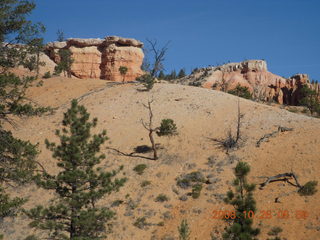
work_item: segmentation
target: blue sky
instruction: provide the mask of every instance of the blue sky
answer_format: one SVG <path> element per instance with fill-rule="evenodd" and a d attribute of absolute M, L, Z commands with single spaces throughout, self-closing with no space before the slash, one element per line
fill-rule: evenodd
<path fill-rule="evenodd" d="M 320 80 L 320 0 L 199 0 L 195 1 L 179 0 L 123 0 L 119 1 L 101 0 L 35 0 L 37 6 L 31 16 L 31 20 L 43 22 L 47 29 L 45 36 L 46 41 L 55 41 L 58 28 L 64 31 L 66 37 L 95 38 L 116 35 L 124 37 L 135 38 L 144 42 L 146 38 L 157 39 L 160 45 L 170 41 L 165 63 L 166 72 L 176 69 L 184 68 L 189 72 L 194 68 L 225 63 L 229 61 L 236 62 L 248 59 L 263 59 L 267 60 L 269 70 L 279 75 L 288 77 L 296 73 L 308 73 L 311 79 Z"/>

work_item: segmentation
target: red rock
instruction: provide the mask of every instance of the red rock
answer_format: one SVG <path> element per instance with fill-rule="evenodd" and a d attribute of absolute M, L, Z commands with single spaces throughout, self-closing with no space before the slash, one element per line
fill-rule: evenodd
<path fill-rule="evenodd" d="M 73 60 L 71 71 L 73 75 L 79 78 L 99 78 L 114 81 L 122 81 L 123 79 L 119 72 L 119 66 L 126 66 L 128 70 L 125 76 L 125 81 L 131 81 L 143 74 L 141 67 L 144 56 L 142 49 L 143 43 L 137 40 L 118 37 L 116 36 L 111 36 L 104 39 L 86 39 L 72 38 L 67 40 L 67 42 L 56 42 L 47 44 L 46 49 L 46 53 L 51 59 L 57 63 L 60 61 L 58 53 L 59 49 L 68 49 L 71 51 Z"/>
<path fill-rule="evenodd" d="M 200 86 L 207 88 L 212 88 L 216 90 L 221 90 L 226 92 L 235 88 L 238 84 L 248 88 L 253 95 L 253 98 L 264 101 L 275 101 L 281 104 L 297 105 L 301 96 L 300 90 L 303 85 L 307 85 L 318 92 L 320 92 L 320 88 L 319 84 L 315 84 L 311 85 L 308 75 L 304 74 L 297 74 L 288 79 L 282 77 L 272 73 L 267 70 L 267 63 L 262 60 L 249 60 L 238 63 L 230 63 L 215 67 L 209 67 L 198 70 L 186 77 L 176 80 L 181 83 L 186 84 Z"/>

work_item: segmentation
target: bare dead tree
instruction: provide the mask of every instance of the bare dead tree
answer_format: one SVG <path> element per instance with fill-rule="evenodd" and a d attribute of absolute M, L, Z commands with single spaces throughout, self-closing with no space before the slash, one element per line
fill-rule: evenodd
<path fill-rule="evenodd" d="M 278 181 L 284 181 L 290 183 L 290 184 L 299 188 L 301 188 L 302 187 L 299 182 L 298 183 L 297 176 L 292 172 L 288 173 L 279 174 L 271 177 L 268 177 L 266 181 L 260 184 L 260 189 L 263 189 L 267 184 Z M 295 184 L 290 182 L 289 181 L 290 178 L 293 178 L 295 180 Z"/>
<path fill-rule="evenodd" d="M 157 40 L 154 40 L 146 39 L 150 46 L 150 50 L 148 50 L 152 53 L 153 57 L 152 56 L 153 60 L 152 67 L 150 70 L 150 74 L 152 77 L 156 77 L 159 71 L 164 70 L 164 68 L 163 63 L 165 59 L 165 55 L 168 49 L 168 46 L 170 42 L 169 40 L 163 47 L 159 48 L 158 49 L 158 44 Z"/>
<path fill-rule="evenodd" d="M 155 132 L 159 130 L 159 127 L 154 128 L 153 125 L 153 113 L 151 103 L 152 105 L 153 99 L 152 100 L 148 100 L 148 102 L 147 104 L 143 104 L 143 106 L 149 110 L 149 122 L 147 123 L 144 122 L 142 118 L 141 121 L 141 123 L 146 130 L 148 130 L 149 134 L 149 138 L 151 143 L 151 148 L 153 152 L 153 157 L 147 157 L 140 155 L 134 153 L 136 152 L 129 153 L 125 153 L 117 149 L 109 147 L 106 148 L 114 151 L 121 155 L 129 157 L 135 157 L 148 159 L 152 160 L 156 160 L 158 159 L 157 150 L 153 135 L 154 133 Z"/>
<path fill-rule="evenodd" d="M 147 106 L 146 104 L 143 104 L 143 106 L 149 110 L 149 122 L 147 123 L 144 122 L 142 118 L 141 121 L 141 122 L 144 128 L 149 131 L 149 137 L 151 144 L 151 145 L 153 152 L 153 159 L 155 160 L 159 159 L 158 158 L 156 146 L 153 135 L 154 133 L 155 132 L 159 130 L 159 127 L 153 128 L 153 113 L 151 105 L 153 101 L 153 98 L 152 100 L 148 100 Z"/>
<path fill-rule="evenodd" d="M 138 146 L 136 147 L 134 152 L 130 153 L 125 153 L 119 150 L 114 148 L 108 147 L 106 148 L 116 152 L 121 155 L 129 157 L 135 157 L 148 159 L 153 160 L 157 160 L 158 156 L 157 151 L 158 147 L 154 139 L 154 133 L 156 133 L 159 137 L 166 136 L 173 136 L 178 134 L 176 125 L 172 119 L 162 119 L 161 123 L 159 127 L 154 127 L 153 124 L 153 119 L 154 115 L 153 114 L 152 105 L 153 99 L 149 99 L 147 103 L 148 104 L 142 104 L 147 110 L 148 108 L 149 116 L 149 120 L 150 121 L 146 122 L 141 119 L 141 123 L 142 125 L 148 132 L 149 140 L 150 138 L 151 147 L 144 145 Z M 153 157 L 148 157 L 136 154 L 137 153 L 145 153 L 151 151 L 153 152 Z"/>
<path fill-rule="evenodd" d="M 135 153 L 135 152 L 130 153 L 126 153 L 119 150 L 115 148 L 109 147 L 108 147 L 105 149 L 109 149 L 114 151 L 120 155 L 126 156 L 127 157 L 142 158 L 151 160 L 155 160 L 153 158 L 140 155 L 136 154 Z"/>
<path fill-rule="evenodd" d="M 237 126 L 236 141 L 235 139 L 236 143 L 241 139 L 240 131 L 241 123 L 241 119 L 242 119 L 244 115 L 242 113 L 241 115 L 240 104 L 240 100 L 238 97 L 238 106 L 237 121 Z"/>
<path fill-rule="evenodd" d="M 277 130 L 272 132 L 273 133 L 270 133 L 266 134 L 257 141 L 256 146 L 256 147 L 260 147 L 260 146 L 262 142 L 266 142 L 269 141 L 270 138 L 273 137 L 277 136 L 279 133 L 290 131 L 293 131 L 293 128 L 291 128 L 279 126 Z"/>
<path fill-rule="evenodd" d="M 283 193 L 274 199 L 276 203 L 280 202 L 280 198 L 291 194 L 297 192 L 302 196 L 308 196 L 312 195 L 317 191 L 316 188 L 317 182 L 315 181 L 310 181 L 303 185 L 299 183 L 297 175 L 292 171 L 291 172 L 280 174 L 273 176 L 269 177 L 265 177 L 268 179 L 262 183 L 260 185 L 259 189 L 261 190 L 267 185 L 270 183 L 279 181 L 286 182 L 293 186 L 297 188 L 297 190 L 289 192 L 290 193 Z M 293 183 L 289 180 L 293 179 L 295 183 Z"/>
<path fill-rule="evenodd" d="M 241 140 L 241 119 L 243 118 L 244 114 L 241 113 L 240 105 L 240 101 L 238 98 L 238 107 L 237 120 L 236 129 L 236 133 L 235 137 L 232 133 L 231 129 L 227 132 L 227 136 L 223 139 L 209 138 L 211 140 L 215 142 L 220 146 L 225 149 L 226 149 L 227 155 L 229 152 L 229 150 L 239 146 L 239 140 Z"/>
<path fill-rule="evenodd" d="M 224 77 L 225 74 L 223 70 L 222 72 L 222 78 L 220 86 L 220 90 L 224 92 L 227 92 L 228 86 L 228 84 L 225 78 Z"/>

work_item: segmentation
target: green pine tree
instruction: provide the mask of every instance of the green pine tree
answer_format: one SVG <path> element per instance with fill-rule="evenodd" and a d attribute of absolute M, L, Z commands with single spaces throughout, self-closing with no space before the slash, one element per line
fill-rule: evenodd
<path fill-rule="evenodd" d="M 250 170 L 250 166 L 245 162 L 238 162 L 234 172 L 236 177 L 233 183 L 235 189 L 235 193 L 231 190 L 227 192 L 227 197 L 225 198 L 225 202 L 232 205 L 234 208 L 235 214 L 233 218 L 228 219 L 230 226 L 226 228 L 226 231 L 223 235 L 223 239 L 234 240 L 250 240 L 255 239 L 254 237 L 258 235 L 260 231 L 258 228 L 252 228 L 253 220 L 252 214 L 254 214 L 256 210 L 256 203 L 253 197 L 253 192 L 255 188 L 255 184 L 249 184 L 246 178 Z"/>
<path fill-rule="evenodd" d="M 30 41 L 27 46 L 28 52 L 28 58 L 27 56 L 25 62 L 23 65 L 31 71 L 36 71 L 36 78 L 38 78 L 40 69 L 40 66 L 45 66 L 45 62 L 41 61 L 40 60 L 40 56 L 44 48 L 43 38 L 35 38 Z"/>
<path fill-rule="evenodd" d="M 32 11 L 35 7 L 35 5 L 32 1 L 24 0 L 26 1 L 14 0 L 2 0 L 0 6 L 0 68 L 0 74 L 2 74 L 11 68 L 21 65 L 30 64 L 30 55 L 34 55 L 34 47 L 39 44 L 35 44 L 35 39 L 41 39 L 41 35 L 45 30 L 44 26 L 40 23 L 34 24 L 26 18 Z M 24 45 L 14 45 L 16 44 L 26 44 Z"/>
<path fill-rule="evenodd" d="M 181 69 L 178 74 L 177 78 L 182 78 L 186 76 L 185 70 L 183 69 Z"/>
<path fill-rule="evenodd" d="M 146 89 L 146 91 L 150 91 L 153 87 L 155 82 L 155 79 L 148 73 L 147 73 L 135 79 L 139 82 L 141 82 Z"/>
<path fill-rule="evenodd" d="M 186 219 L 183 219 L 181 222 L 180 226 L 178 227 L 179 235 L 179 240 L 190 240 L 190 232 L 191 234 L 190 229 L 188 223 Z"/>
<path fill-rule="evenodd" d="M 299 101 L 299 105 L 305 106 L 307 107 L 311 114 L 311 115 L 316 112 L 319 116 L 320 114 L 320 100 L 319 96 L 316 92 L 316 91 L 309 88 L 308 86 L 304 85 L 300 91 L 301 96 L 301 100 Z"/>
<path fill-rule="evenodd" d="M 38 35 L 44 31 L 43 25 L 39 24 L 34 24 L 26 18 L 35 7 L 35 4 L 30 1 L 8 0 L 2 0 L 0 6 L 0 89 L 0 185 L 0 221 L 2 222 L 5 217 L 14 216 L 26 199 L 16 198 L 11 198 L 6 191 L 9 185 L 15 187 L 31 181 L 34 171 L 38 164 L 35 159 L 38 152 L 36 146 L 27 141 L 20 140 L 14 137 L 10 131 L 4 129 L 3 124 L 5 122 L 14 123 L 11 117 L 13 115 L 36 115 L 48 111 L 48 108 L 36 108 L 29 103 L 25 96 L 26 89 L 32 84 L 35 78 L 27 77 L 20 78 L 11 73 L 7 73 L 9 68 L 26 64 L 28 54 L 34 54 L 35 52 L 30 51 L 30 46 L 34 45 L 40 37 Z M 12 44 L 20 43 L 27 44 L 26 46 Z M 35 58 L 35 64 L 38 59 Z"/>
<path fill-rule="evenodd" d="M 169 80 L 173 80 L 177 78 L 177 75 L 175 70 L 172 70 L 169 76 Z"/>
<path fill-rule="evenodd" d="M 248 87 L 244 87 L 239 84 L 238 84 L 235 89 L 231 90 L 228 91 L 229 94 L 232 94 L 243 98 L 250 99 L 252 98 L 252 95 L 249 90 Z"/>
<path fill-rule="evenodd" d="M 165 75 L 162 69 L 159 73 L 158 78 L 160 80 L 164 80 L 165 79 Z"/>
<path fill-rule="evenodd" d="M 120 66 L 118 70 L 119 70 L 120 73 L 123 77 L 122 83 L 123 82 L 125 81 L 125 76 L 128 70 L 129 69 L 125 66 Z"/>
<path fill-rule="evenodd" d="M 72 64 L 74 61 L 72 57 L 72 54 L 70 50 L 68 49 L 60 49 L 58 52 L 59 58 L 60 56 L 60 60 L 59 62 L 55 68 L 55 72 L 56 74 L 60 74 L 62 71 L 64 74 L 64 76 L 66 76 L 69 78 L 71 78 L 72 74 L 71 73 L 71 68 Z"/>
<path fill-rule="evenodd" d="M 70 108 L 64 115 L 62 131 L 57 130 L 56 134 L 60 139 L 60 145 L 46 141 L 47 148 L 53 152 L 53 157 L 58 160 L 57 165 L 61 170 L 57 175 L 42 174 L 37 176 L 37 182 L 42 188 L 55 191 L 56 195 L 55 201 L 47 207 L 39 206 L 26 212 L 27 216 L 32 219 L 30 226 L 36 228 L 47 231 L 49 239 L 91 240 L 102 239 L 104 236 L 108 220 L 112 219 L 115 213 L 104 207 L 97 206 L 98 201 L 106 195 L 118 190 L 124 183 L 126 179 L 113 179 L 121 169 L 115 171 L 105 172 L 96 166 L 105 158 L 105 154 L 99 154 L 101 145 L 108 139 L 105 130 L 96 135 L 91 135 L 90 130 L 97 125 L 97 119 L 89 120 L 89 114 L 84 106 L 78 105 L 77 101 L 73 100 Z"/>
<path fill-rule="evenodd" d="M 57 37 L 57 41 L 61 42 L 65 41 L 65 36 L 64 32 L 60 29 L 58 29 L 58 31 L 56 33 Z"/>
<path fill-rule="evenodd" d="M 16 197 L 12 198 L 7 194 L 5 190 L 9 186 L 13 187 L 18 186 L 31 181 L 32 179 L 33 173 L 37 165 L 35 159 L 38 152 L 36 146 L 31 144 L 30 142 L 20 140 L 13 137 L 10 131 L 3 130 L 1 126 L 1 117 L 0 120 L 0 189 L 0 223 L 7 217 L 15 216 L 19 212 L 20 208 L 26 201 L 26 199 Z M 2 239 L 4 235 L 0 234 L 0 239 Z"/>

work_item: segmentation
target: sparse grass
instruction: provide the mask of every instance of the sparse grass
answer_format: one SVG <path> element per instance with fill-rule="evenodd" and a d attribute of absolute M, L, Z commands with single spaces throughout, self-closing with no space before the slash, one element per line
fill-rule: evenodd
<path fill-rule="evenodd" d="M 278 236 L 280 232 L 281 233 L 283 231 L 282 228 L 278 227 L 272 227 L 272 228 L 268 233 L 269 236 L 274 236 L 274 238 L 269 238 L 266 240 L 280 240 L 282 239 Z"/>
<path fill-rule="evenodd" d="M 193 186 L 191 195 L 193 199 L 195 199 L 199 198 L 202 188 L 202 185 L 201 184 L 197 184 Z"/>
<path fill-rule="evenodd" d="M 272 228 L 268 233 L 269 236 L 276 236 L 283 231 L 282 228 L 278 227 L 272 227 Z"/>
<path fill-rule="evenodd" d="M 47 72 L 43 75 L 44 80 L 45 79 L 47 79 L 52 77 L 50 71 L 49 71 Z"/>
<path fill-rule="evenodd" d="M 127 203 L 127 207 L 132 210 L 136 209 L 138 207 L 138 203 L 133 201 L 131 198 L 130 198 Z"/>
<path fill-rule="evenodd" d="M 115 200 L 111 205 L 112 207 L 116 207 L 120 205 L 125 201 L 122 200 Z"/>
<path fill-rule="evenodd" d="M 298 109 L 296 108 L 288 108 L 288 111 L 293 113 L 297 113 L 298 111 Z"/>
<path fill-rule="evenodd" d="M 158 223 L 157 226 L 164 226 L 164 222 L 162 221 Z"/>
<path fill-rule="evenodd" d="M 169 198 L 164 194 L 160 194 L 156 197 L 155 201 L 158 202 L 164 202 L 169 200 Z"/>
<path fill-rule="evenodd" d="M 206 180 L 202 173 L 198 171 L 194 171 L 196 172 L 192 172 L 185 175 L 180 176 L 177 180 L 177 185 L 180 187 L 185 189 L 192 186 L 194 182 L 195 183 L 204 183 Z"/>
<path fill-rule="evenodd" d="M 149 225 L 146 220 L 146 217 L 139 217 L 133 224 L 134 226 L 140 229 L 144 229 L 146 225 L 147 226 Z"/>
<path fill-rule="evenodd" d="M 299 189 L 298 193 L 302 196 L 307 196 L 314 195 L 317 191 L 316 187 L 318 183 L 317 181 L 310 181 L 308 182 Z"/>
<path fill-rule="evenodd" d="M 147 165 L 145 164 L 140 164 L 136 165 L 133 169 L 138 175 L 142 175 L 144 172 L 144 171 L 147 167 Z"/>
<path fill-rule="evenodd" d="M 141 182 L 140 186 L 143 187 L 145 187 L 151 184 L 151 181 L 145 180 L 142 182 Z"/>

